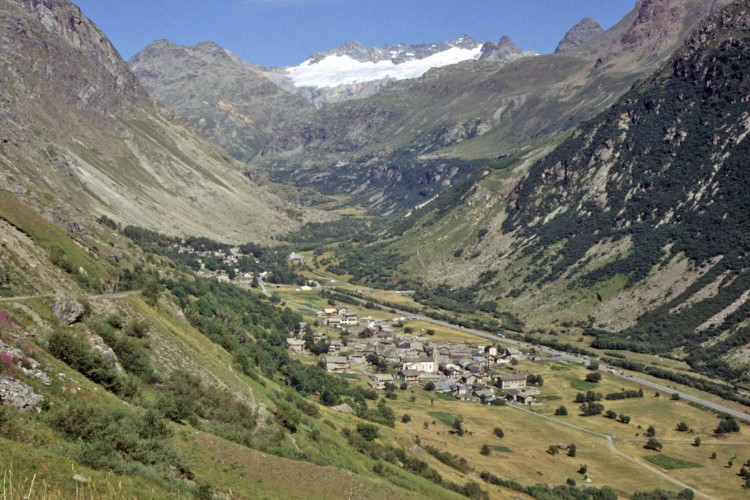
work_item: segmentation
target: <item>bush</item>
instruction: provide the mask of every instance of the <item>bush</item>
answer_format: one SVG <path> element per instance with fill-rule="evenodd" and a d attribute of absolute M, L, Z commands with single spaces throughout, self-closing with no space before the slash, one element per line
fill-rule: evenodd
<path fill-rule="evenodd" d="M 587 382 L 597 383 L 601 381 L 602 376 L 600 372 L 596 371 L 597 372 L 592 372 L 587 374 L 585 378 Z"/>
<path fill-rule="evenodd" d="M 719 434 L 723 434 L 735 432 L 739 432 L 740 428 L 735 418 L 731 416 L 727 416 L 721 420 L 719 424 L 715 430 L 715 433 Z"/>
<path fill-rule="evenodd" d="M 427 391 L 434 391 L 436 387 L 434 382 L 433 381 L 429 381 L 425 384 L 424 389 Z"/>
<path fill-rule="evenodd" d="M 403 414 L 401 419 L 402 423 L 408 423 L 412 421 L 412 417 L 408 414 Z"/>
<path fill-rule="evenodd" d="M 655 438 L 653 437 L 652 436 L 644 446 L 644 448 L 659 451 L 663 448 L 663 444 Z"/>
<path fill-rule="evenodd" d="M 561 405 L 561 406 L 556 409 L 555 411 L 555 415 L 558 416 L 564 416 L 568 415 L 568 411 L 566 407 Z"/>
<path fill-rule="evenodd" d="M 490 455 L 492 450 L 488 444 L 484 444 L 481 448 L 480 453 L 483 455 L 488 456 Z"/>
<path fill-rule="evenodd" d="M 379 437 L 379 432 L 378 428 L 374 425 L 365 423 L 361 423 L 357 425 L 357 431 L 367 442 L 372 441 Z"/>
<path fill-rule="evenodd" d="M 493 431 L 495 435 L 499 438 L 504 438 L 504 432 L 501 428 L 497 427 L 495 427 Z"/>
<path fill-rule="evenodd" d="M 123 379 L 118 375 L 110 361 L 102 355 L 93 351 L 83 339 L 60 328 L 54 331 L 48 340 L 48 349 L 51 354 L 96 383 L 117 394 L 124 394 L 126 386 Z"/>

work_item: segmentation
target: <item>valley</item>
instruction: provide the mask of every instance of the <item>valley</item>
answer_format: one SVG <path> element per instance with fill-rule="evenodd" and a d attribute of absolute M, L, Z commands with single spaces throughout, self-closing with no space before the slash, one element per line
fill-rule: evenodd
<path fill-rule="evenodd" d="M 0 0 L 0 117 L 0 418 L 0 498 L 69 498 L 468 498 L 472 499 L 673 500 L 742 498 L 750 487 L 750 277 L 750 0 L 635 0 L 632 12 L 605 28 L 588 16 L 567 30 L 552 53 L 538 54 L 503 36 L 482 42 L 467 35 L 438 42 L 372 46 L 356 41 L 314 53 L 298 65 L 266 67 L 247 62 L 215 42 L 151 42 L 125 62 L 103 31 L 69 0 Z"/>

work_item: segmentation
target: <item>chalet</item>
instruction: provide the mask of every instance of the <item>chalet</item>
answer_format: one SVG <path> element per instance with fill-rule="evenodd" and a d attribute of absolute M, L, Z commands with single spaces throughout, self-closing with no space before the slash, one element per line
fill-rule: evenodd
<path fill-rule="evenodd" d="M 293 338 L 287 338 L 287 345 L 289 350 L 297 354 L 302 354 L 306 352 L 305 341 Z"/>
<path fill-rule="evenodd" d="M 324 317 L 333 317 L 337 315 L 337 310 L 334 308 L 326 308 L 322 310 Z"/>
<path fill-rule="evenodd" d="M 494 392 L 492 388 L 482 387 L 475 387 L 472 391 L 472 395 L 484 401 L 489 401 L 494 399 Z"/>
<path fill-rule="evenodd" d="M 471 385 L 473 385 L 481 382 L 480 378 L 473 374 L 465 374 L 461 376 L 460 380 L 462 384 Z"/>
<path fill-rule="evenodd" d="M 451 387 L 453 396 L 460 399 L 466 398 L 469 394 L 469 387 L 464 384 L 453 384 Z"/>
<path fill-rule="evenodd" d="M 343 372 L 349 369 L 349 362 L 346 358 L 342 357 L 331 356 L 327 356 L 325 359 L 326 370 L 329 372 Z"/>
<path fill-rule="evenodd" d="M 393 376 L 389 374 L 375 374 L 370 377 L 369 385 L 374 389 L 385 389 L 387 383 L 393 384 L 394 380 Z"/>
<path fill-rule="evenodd" d="M 341 323 L 347 325 L 357 325 L 358 321 L 357 314 L 353 312 L 346 312 L 341 315 Z"/>
<path fill-rule="evenodd" d="M 505 349 L 505 357 L 510 359 L 514 359 L 518 361 L 524 359 L 524 355 L 523 354 L 519 349 L 511 347 Z"/>
<path fill-rule="evenodd" d="M 399 371 L 399 375 L 403 380 L 405 382 L 411 385 L 418 384 L 420 374 L 419 370 L 409 369 Z"/>
<path fill-rule="evenodd" d="M 509 375 L 502 375 L 496 378 L 496 383 L 497 387 L 504 390 L 515 389 L 522 389 L 526 387 L 526 382 L 527 378 L 526 374 L 513 374 Z"/>
<path fill-rule="evenodd" d="M 342 321 L 341 318 L 335 317 L 329 317 L 325 319 L 325 324 L 330 327 L 334 327 L 338 328 L 342 325 Z"/>
<path fill-rule="evenodd" d="M 356 352 L 349 356 L 349 361 L 352 366 L 359 367 L 364 367 L 368 364 L 366 360 L 366 355 L 361 352 Z"/>
<path fill-rule="evenodd" d="M 514 390 L 509 391 L 506 395 L 506 399 L 509 401 L 518 403 L 526 405 L 531 405 L 539 403 L 535 396 L 531 395 L 524 391 Z"/>
<path fill-rule="evenodd" d="M 342 346 L 342 342 L 337 340 L 335 340 L 330 342 L 328 352 L 330 354 L 339 354 L 341 351 Z"/>

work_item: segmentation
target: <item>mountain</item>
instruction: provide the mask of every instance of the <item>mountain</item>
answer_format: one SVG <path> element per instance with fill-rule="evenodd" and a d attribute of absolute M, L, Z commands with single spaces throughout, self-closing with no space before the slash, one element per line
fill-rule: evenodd
<path fill-rule="evenodd" d="M 298 224 L 288 216 L 295 208 L 268 192 L 268 188 L 258 184 L 263 179 L 195 132 L 186 121 L 154 102 L 101 31 L 67 0 L 3 0 L 0 4 L 0 58 L 3 95 L 0 110 L 4 124 L 0 149 L 0 177 L 3 185 L 49 217 L 62 223 L 90 220 L 103 214 L 123 224 L 136 224 L 178 234 L 204 234 L 231 241 L 266 240 Z"/>
<path fill-rule="evenodd" d="M 372 96 L 389 83 L 393 81 L 420 77 L 430 69 L 440 67 L 478 58 L 483 44 L 466 35 L 454 40 L 438 43 L 410 45 L 401 43 L 391 47 L 387 46 L 382 48 L 370 47 L 356 41 L 333 50 L 316 53 L 299 65 L 277 69 L 271 77 L 275 82 L 291 92 L 304 96 L 317 106 L 359 98 Z"/>
<path fill-rule="evenodd" d="M 561 53 L 570 52 L 591 41 L 604 32 L 604 30 L 598 22 L 590 18 L 584 18 L 567 32 L 556 48 L 554 53 Z"/>
<path fill-rule="evenodd" d="M 431 69 L 420 77 L 376 84 L 376 89 L 365 90 L 367 83 L 358 83 L 362 91 L 373 92 L 369 97 L 329 103 L 310 113 L 299 113 L 274 128 L 269 140 L 252 154 L 240 156 L 276 181 L 310 187 L 362 207 L 374 214 L 403 214 L 474 172 L 483 171 L 500 157 L 510 156 L 543 140 L 554 138 L 609 106 L 638 80 L 659 68 L 711 8 L 704 1 L 644 0 L 617 25 L 572 52 L 522 58 L 512 61 L 471 60 Z M 318 55 L 316 62 L 346 58 L 359 64 L 374 64 L 355 60 L 391 56 L 353 43 L 338 52 Z M 217 128 L 203 128 L 204 132 L 221 144 L 253 142 L 255 136 L 238 125 L 229 135 Z M 199 95 L 171 86 L 169 105 L 178 111 L 190 100 L 206 101 L 212 85 L 207 82 Z M 507 39 L 497 46 L 504 50 L 511 47 Z M 275 80 L 289 93 L 295 89 Z M 162 66 L 161 74 L 169 75 L 169 66 Z M 152 86 L 148 89 L 158 95 L 160 90 Z M 491 53 L 492 45 L 486 45 L 485 54 Z M 190 120 L 199 127 L 198 116 Z M 380 61 L 392 66 L 391 58 Z M 226 77 L 213 76 L 213 82 Z M 335 91 L 350 92 L 335 86 Z M 662 33 L 665 22 L 670 28 Z M 189 71 L 199 72 L 199 65 Z"/>
<path fill-rule="evenodd" d="M 610 108 L 582 124 L 556 148 L 540 147 L 513 160 L 474 183 L 444 194 L 412 216 L 412 221 L 394 229 L 394 234 L 408 231 L 391 246 L 410 259 L 399 273 L 423 277 L 434 286 L 446 283 L 489 310 L 508 311 L 526 322 L 528 328 L 555 334 L 581 332 L 594 337 L 593 346 L 605 349 L 626 349 L 672 356 L 688 363 L 694 370 L 740 382 L 748 379 L 750 272 L 747 265 L 750 254 L 750 170 L 746 167 L 750 151 L 750 83 L 746 77 L 750 68 L 750 1 L 737 1 L 705 20 L 657 74 L 640 81 Z M 418 251 L 430 247 L 430 259 Z"/>
<path fill-rule="evenodd" d="M 270 141 L 276 129 L 286 126 L 288 120 L 297 120 L 313 111 L 312 106 L 303 98 L 288 92 L 271 82 L 266 76 L 267 69 L 246 63 L 230 52 L 209 41 L 192 47 L 180 47 L 164 39 L 150 44 L 128 61 L 130 68 L 142 83 L 159 102 L 176 110 L 203 134 L 210 136 L 236 158 L 249 159 L 256 155 L 261 148 Z M 183 98 L 188 95 L 193 98 Z"/>
<path fill-rule="evenodd" d="M 539 55 L 532 51 L 527 51 L 520 48 L 507 36 L 503 36 L 496 45 L 494 42 L 488 42 L 483 45 L 481 49 L 481 53 L 478 60 L 482 61 L 503 62 L 509 62 L 526 57 L 530 57 Z"/>

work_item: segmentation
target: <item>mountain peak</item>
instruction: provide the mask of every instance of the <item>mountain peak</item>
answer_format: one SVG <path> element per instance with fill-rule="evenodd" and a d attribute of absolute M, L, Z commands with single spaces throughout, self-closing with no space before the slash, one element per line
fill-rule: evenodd
<path fill-rule="evenodd" d="M 479 60 L 483 61 L 504 62 L 510 62 L 525 57 L 536 55 L 534 51 L 527 51 L 522 49 L 515 44 L 510 37 L 505 35 L 500 38 L 497 44 L 493 42 L 488 42 L 482 45 L 481 52 Z"/>
<path fill-rule="evenodd" d="M 555 53 L 565 53 L 573 51 L 595 38 L 605 31 L 600 24 L 590 17 L 586 17 L 579 22 L 567 32 L 556 48 Z"/>

